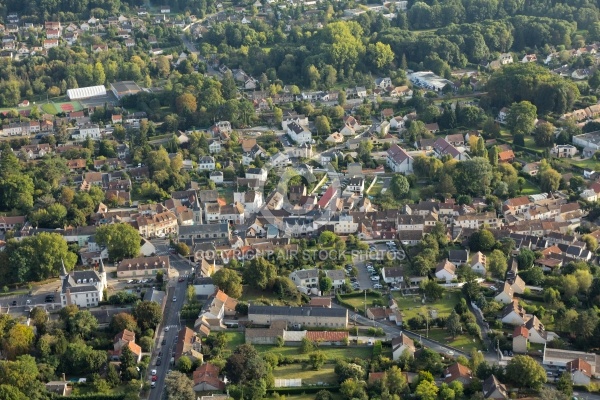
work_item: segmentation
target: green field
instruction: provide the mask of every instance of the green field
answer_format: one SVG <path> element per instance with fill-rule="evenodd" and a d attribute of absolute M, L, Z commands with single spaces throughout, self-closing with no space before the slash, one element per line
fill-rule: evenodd
<path fill-rule="evenodd" d="M 227 338 L 227 343 L 225 348 L 225 352 L 230 354 L 232 352 L 240 345 L 245 343 L 245 339 L 244 334 L 243 332 L 227 331 L 225 333 L 226 340 Z"/>
<path fill-rule="evenodd" d="M 78 101 L 68 101 L 60 102 L 56 102 L 46 103 L 41 106 L 42 111 L 49 114 L 55 115 L 62 112 L 79 111 L 83 110 L 82 104 Z"/>
<path fill-rule="evenodd" d="M 530 181 L 526 180 L 521 193 L 522 195 L 527 196 L 535 194 L 541 193 L 541 189 L 536 185 Z"/>
<path fill-rule="evenodd" d="M 365 304 L 365 298 L 363 294 L 363 296 L 351 297 L 346 297 L 342 296 L 342 299 L 356 309 L 364 312 Z M 369 293 L 366 297 L 366 307 L 372 307 L 374 300 L 382 301 L 383 298 L 381 296 L 377 296 Z"/>
<path fill-rule="evenodd" d="M 279 366 L 273 370 L 273 375 L 275 379 L 302 379 L 302 386 L 314 385 L 320 383 L 327 385 L 337 385 L 337 376 L 334 371 L 334 366 L 331 364 L 325 364 L 319 371 L 312 370 L 310 366 L 303 368 L 301 364 L 292 364 L 288 365 Z"/>
<path fill-rule="evenodd" d="M 394 297 L 396 300 L 399 309 L 402 310 L 404 317 L 403 316 L 404 321 L 414 317 L 419 314 L 425 314 L 426 310 L 436 310 L 438 317 L 449 315 L 454 307 L 460 302 L 461 294 L 459 291 L 448 291 L 444 293 L 443 298 L 434 302 L 427 302 L 424 304 L 421 303 L 422 297 L 418 296 L 403 297 L 400 292 L 394 292 Z"/>
<path fill-rule="evenodd" d="M 322 346 L 318 348 L 324 352 L 328 360 L 352 358 L 357 358 L 366 359 L 371 358 L 373 349 L 373 347 L 357 347 L 351 346 L 347 347 L 343 346 L 338 347 L 330 346 Z M 255 348 L 261 353 L 272 353 L 280 356 L 284 356 L 297 359 L 308 359 L 308 354 L 301 354 L 299 351 L 299 347 L 280 347 L 268 345 L 255 345 Z"/>
<path fill-rule="evenodd" d="M 448 332 L 440 328 L 436 328 L 429 330 L 428 338 L 435 340 L 443 344 L 445 344 L 469 353 L 473 348 L 478 350 L 481 348 L 480 344 L 478 340 L 474 339 L 468 335 L 458 335 L 454 340 Z"/>

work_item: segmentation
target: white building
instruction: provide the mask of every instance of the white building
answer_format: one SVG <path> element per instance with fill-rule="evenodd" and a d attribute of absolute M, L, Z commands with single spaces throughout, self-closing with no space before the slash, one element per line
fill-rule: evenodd
<path fill-rule="evenodd" d="M 292 123 L 287 124 L 287 133 L 294 142 L 298 144 L 309 143 L 312 141 L 312 134 L 309 130 L 295 122 L 290 122 Z"/>
<path fill-rule="evenodd" d="M 98 272 L 94 270 L 82 271 L 75 271 L 67 273 L 63 263 L 60 279 L 62 283 L 61 292 L 61 307 L 65 307 L 69 305 L 75 305 L 81 308 L 97 307 L 99 302 L 103 300 L 103 292 L 107 287 L 106 271 L 101 260 Z"/>
<path fill-rule="evenodd" d="M 201 171 L 211 171 L 215 170 L 216 166 L 215 160 L 214 157 L 210 156 L 201 156 L 198 162 L 198 170 Z"/>
<path fill-rule="evenodd" d="M 100 127 L 96 124 L 87 124 L 80 127 L 78 134 L 73 134 L 73 138 L 77 140 L 84 140 L 88 138 L 88 137 L 93 140 L 100 140 L 101 138 Z"/>
<path fill-rule="evenodd" d="M 387 166 L 395 172 L 407 174 L 408 173 L 412 173 L 413 169 L 413 158 L 403 149 L 399 145 L 394 144 L 387 150 L 387 155 L 386 162 Z"/>

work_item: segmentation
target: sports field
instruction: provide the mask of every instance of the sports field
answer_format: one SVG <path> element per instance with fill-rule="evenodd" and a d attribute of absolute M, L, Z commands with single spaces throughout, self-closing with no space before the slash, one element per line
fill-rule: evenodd
<path fill-rule="evenodd" d="M 64 102 L 53 102 L 42 104 L 41 109 L 46 113 L 55 115 L 59 113 L 66 113 L 74 111 L 81 111 L 83 108 L 82 104 L 78 101 L 66 101 Z"/>

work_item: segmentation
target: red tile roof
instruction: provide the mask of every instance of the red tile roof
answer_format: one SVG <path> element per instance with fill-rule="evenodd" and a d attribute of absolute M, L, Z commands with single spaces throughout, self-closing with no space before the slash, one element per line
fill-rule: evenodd
<path fill-rule="evenodd" d="M 513 334 L 513 338 L 515 338 L 521 336 L 528 338 L 529 334 L 529 332 L 525 326 L 519 326 L 515 328 Z"/>

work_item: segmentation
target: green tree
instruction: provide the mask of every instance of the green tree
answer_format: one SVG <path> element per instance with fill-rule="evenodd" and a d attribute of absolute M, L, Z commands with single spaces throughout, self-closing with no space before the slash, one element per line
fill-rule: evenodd
<path fill-rule="evenodd" d="M 568 396 L 572 396 L 573 392 L 573 383 L 571 378 L 571 374 L 568 372 L 563 372 L 560 376 L 556 384 L 556 389 L 564 394 Z"/>
<path fill-rule="evenodd" d="M 492 167 L 488 159 L 480 157 L 473 157 L 472 159 L 463 161 L 457 164 L 453 175 L 454 183 L 459 193 L 475 196 L 479 196 L 485 194 L 489 189 L 492 178 Z"/>
<path fill-rule="evenodd" d="M 326 360 L 326 356 L 324 352 L 320 351 L 316 351 L 309 354 L 309 363 L 310 363 L 313 370 L 320 370 Z"/>
<path fill-rule="evenodd" d="M 415 394 L 419 400 L 436 400 L 437 398 L 439 389 L 434 382 L 424 380 L 419 382 L 415 390 Z"/>
<path fill-rule="evenodd" d="M 489 269 L 493 276 L 499 279 L 503 279 L 506 273 L 508 267 L 506 255 L 500 250 L 494 249 L 487 258 Z"/>
<path fill-rule="evenodd" d="M 15 360 L 18 356 L 29 353 L 34 343 L 35 335 L 32 327 L 21 324 L 14 324 L 6 333 L 6 335 L 2 342 L 3 352 L 9 360 Z"/>
<path fill-rule="evenodd" d="M 457 334 L 461 331 L 462 327 L 462 326 L 459 315 L 457 314 L 455 310 L 452 310 L 451 314 L 450 315 L 447 319 L 445 325 L 446 330 L 452 335 L 453 339 L 455 338 Z"/>
<path fill-rule="evenodd" d="M 162 318 L 162 312 L 160 307 L 158 303 L 149 301 L 143 301 L 136 304 L 133 310 L 133 314 L 136 319 L 141 330 L 153 329 L 161 322 Z"/>
<path fill-rule="evenodd" d="M 541 122 L 535 127 L 534 134 L 534 139 L 537 146 L 544 147 L 551 147 L 554 141 L 554 127 L 550 123 L 546 122 Z"/>
<path fill-rule="evenodd" d="M 319 288 L 324 294 L 332 290 L 333 284 L 332 280 L 329 277 L 326 276 L 319 278 Z"/>
<path fill-rule="evenodd" d="M 116 224 L 111 224 L 98 227 L 95 237 L 97 243 L 107 247 L 110 258 L 114 260 L 121 260 L 127 258 L 133 258 L 139 256 L 141 240 L 139 232 L 131 225 L 124 223 L 120 223 Z"/>
<path fill-rule="evenodd" d="M 469 244 L 471 251 L 475 252 L 480 251 L 488 251 L 492 249 L 495 244 L 495 239 L 493 235 L 489 230 L 485 229 L 480 229 L 472 234 L 469 240 Z"/>
<path fill-rule="evenodd" d="M 330 122 L 327 116 L 321 115 L 322 116 L 318 116 L 315 120 L 315 126 L 319 135 L 329 135 L 331 132 Z"/>
<path fill-rule="evenodd" d="M 428 300 L 438 300 L 442 298 L 444 290 L 445 289 L 434 280 L 427 279 L 421 282 L 420 287 L 423 292 Z"/>
<path fill-rule="evenodd" d="M 176 244 L 175 248 L 178 254 L 182 256 L 186 257 L 190 254 L 190 250 L 186 243 L 182 242 L 180 242 Z"/>
<path fill-rule="evenodd" d="M 228 268 L 222 268 L 211 276 L 215 285 L 229 296 L 237 299 L 241 297 L 243 288 L 242 285 L 242 280 L 240 276 L 237 272 L 232 269 Z"/>
<path fill-rule="evenodd" d="M 379 70 L 391 65 L 394 59 L 394 53 L 389 44 L 385 44 L 381 42 L 377 42 L 373 44 L 369 44 L 367 48 L 367 54 L 368 58 L 374 67 Z"/>
<path fill-rule="evenodd" d="M 364 382 L 360 381 L 355 378 L 351 378 L 342 382 L 340 386 L 340 392 L 344 398 L 349 399 L 354 399 L 365 400 L 368 398 L 364 387 Z"/>
<path fill-rule="evenodd" d="M 184 374 L 178 371 L 173 371 L 167 375 L 165 379 L 165 390 L 168 400 L 196 400 L 196 395 L 193 388 L 194 384 L 192 380 L 190 379 Z"/>
<path fill-rule="evenodd" d="M 517 355 L 508 362 L 506 369 L 506 376 L 509 381 L 519 388 L 526 388 L 539 389 L 546 381 L 546 373 L 543 367 L 532 358 L 525 355 Z"/>
<path fill-rule="evenodd" d="M 272 285 L 273 281 L 277 275 L 277 269 L 271 262 L 261 257 L 257 257 L 248 262 L 243 272 L 243 280 L 249 285 L 254 288 L 263 290 Z"/>
<path fill-rule="evenodd" d="M 528 101 L 520 101 L 522 102 L 512 104 L 506 118 L 506 127 L 514 134 L 529 134 L 534 130 L 537 111 L 537 107 Z"/>
<path fill-rule="evenodd" d="M 391 182 L 389 187 L 393 194 L 395 198 L 401 199 L 405 197 L 409 192 L 410 188 L 409 183 L 405 176 L 399 174 L 395 174 L 392 178 Z"/>
<path fill-rule="evenodd" d="M 178 370 L 183 373 L 189 373 L 192 369 L 192 362 L 190 358 L 186 356 L 182 356 L 178 359 L 177 368 Z"/>

